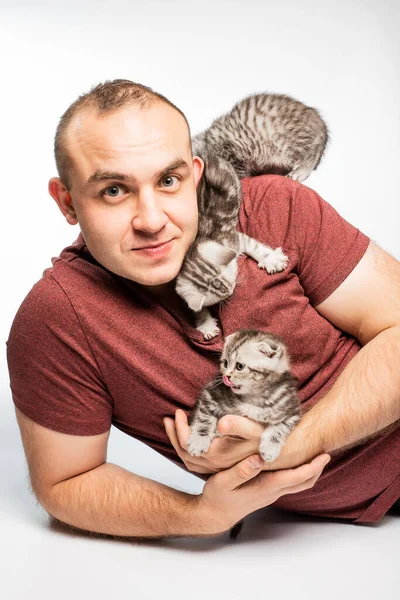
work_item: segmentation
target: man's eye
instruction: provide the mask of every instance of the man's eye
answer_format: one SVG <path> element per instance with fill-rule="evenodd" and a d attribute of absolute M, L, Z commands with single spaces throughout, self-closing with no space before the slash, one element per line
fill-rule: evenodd
<path fill-rule="evenodd" d="M 176 183 L 180 180 L 175 176 L 167 176 L 162 179 L 163 184 L 164 182 L 164 187 L 168 187 L 169 188 L 174 186 L 174 183 Z"/>
<path fill-rule="evenodd" d="M 120 196 L 119 191 L 121 191 L 123 195 L 124 192 L 125 194 L 125 189 L 120 186 L 114 185 L 115 186 L 111 186 L 105 189 L 102 193 L 110 197 L 114 197 L 113 198 Z"/>

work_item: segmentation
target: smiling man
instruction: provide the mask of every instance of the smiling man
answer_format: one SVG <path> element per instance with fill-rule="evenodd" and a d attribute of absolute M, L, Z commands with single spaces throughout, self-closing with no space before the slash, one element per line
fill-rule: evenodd
<path fill-rule="evenodd" d="M 25 298 L 12 324 L 7 350 L 11 386 L 34 493 L 50 515 L 77 528 L 112 535 L 146 537 L 209 536 L 226 531 L 246 515 L 271 503 L 289 510 L 359 522 L 377 522 L 400 496 L 400 432 L 396 424 L 400 416 L 400 376 L 398 370 L 400 332 L 400 264 L 342 217 L 313 190 L 281 176 L 269 175 L 242 180 L 243 196 L 238 229 L 259 240 L 284 249 L 290 260 L 285 271 L 269 276 L 247 257 L 239 258 L 239 282 L 228 305 L 212 307 L 222 333 L 208 342 L 195 327 L 192 313 L 175 292 L 175 279 L 196 236 L 198 220 L 196 190 L 204 169 L 203 160 L 192 155 L 189 128 L 184 114 L 163 96 L 142 85 L 123 80 L 103 83 L 75 101 L 62 117 L 56 133 L 55 152 L 59 177 L 51 178 L 48 189 L 69 224 L 81 227 L 77 240 L 62 251 Z M 257 455 L 261 426 L 247 418 L 222 418 L 218 427 L 225 437 L 215 439 L 207 455 L 192 458 L 185 447 L 189 432 L 186 417 L 203 386 L 215 376 L 225 336 L 241 328 L 268 329 L 286 338 L 305 413 L 276 462 L 253 469 L 249 461 Z M 107 462 L 107 446 L 111 425 L 149 445 L 177 464 L 207 480 L 200 496 L 177 491 Z M 322 474 L 328 455 L 333 454 L 330 466 Z"/>
<path fill-rule="evenodd" d="M 173 281 L 180 269 L 185 255 L 197 233 L 197 202 L 195 186 L 201 177 L 203 166 L 201 159 L 192 157 L 188 127 L 182 115 L 165 102 L 156 102 L 144 109 L 135 105 L 100 116 L 93 107 L 82 108 L 68 126 L 64 125 L 62 145 L 70 158 L 68 180 L 72 182 L 67 190 L 60 178 L 52 178 L 49 186 L 50 192 L 70 224 L 79 223 L 85 241 L 93 257 L 110 271 L 146 286 L 157 286 Z"/>

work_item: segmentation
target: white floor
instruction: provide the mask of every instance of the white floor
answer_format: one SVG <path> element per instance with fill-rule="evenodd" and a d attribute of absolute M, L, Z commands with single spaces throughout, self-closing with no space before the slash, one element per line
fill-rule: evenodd
<path fill-rule="evenodd" d="M 399 552 L 400 544 L 400 515 L 387 514 L 379 524 L 368 526 L 352 525 L 296 515 L 268 508 L 247 517 L 240 538 L 235 541 L 229 540 L 228 534 L 208 539 L 177 539 L 136 542 L 93 538 L 64 531 L 48 517 L 29 492 L 25 460 L 10 398 L 2 394 L 0 417 L 0 462 L 1 474 L 0 510 L 1 540 L 0 597 L 6 600 L 41 599 L 121 598 L 126 596 L 141 600 L 161 597 L 176 600 L 214 598 L 243 599 L 254 593 L 256 597 L 291 598 L 298 600 L 362 600 L 397 600 L 400 596 Z M 183 471 L 148 448 L 113 428 L 110 440 L 108 460 L 143 475 L 189 492 L 199 493 L 204 485 L 203 481 Z"/>

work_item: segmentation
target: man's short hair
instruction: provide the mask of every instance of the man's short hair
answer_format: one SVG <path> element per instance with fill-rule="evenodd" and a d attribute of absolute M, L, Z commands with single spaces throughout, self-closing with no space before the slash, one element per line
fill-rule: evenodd
<path fill-rule="evenodd" d="M 60 119 L 56 132 L 54 143 L 55 162 L 60 179 L 68 190 L 71 185 L 70 174 L 74 167 L 72 158 L 69 154 L 66 142 L 66 131 L 71 121 L 79 111 L 85 108 L 95 108 L 99 115 L 112 112 L 127 105 L 136 105 L 143 109 L 149 107 L 156 102 L 164 102 L 179 112 L 183 117 L 187 125 L 190 139 L 190 128 L 186 117 L 182 111 L 164 96 L 154 91 L 149 87 L 124 79 L 116 79 L 98 84 L 89 91 L 81 96 L 69 106 Z"/>

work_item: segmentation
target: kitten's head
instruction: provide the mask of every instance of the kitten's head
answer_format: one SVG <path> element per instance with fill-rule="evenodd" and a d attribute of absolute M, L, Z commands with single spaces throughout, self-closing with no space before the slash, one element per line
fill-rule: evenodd
<path fill-rule="evenodd" d="M 237 259 L 238 255 L 236 251 L 211 240 L 205 240 L 198 243 L 187 256 L 176 281 L 176 291 L 193 311 L 198 312 L 204 307 L 213 305 L 229 297 L 233 292 L 235 287 L 237 274 Z"/>
<path fill-rule="evenodd" d="M 274 334 L 257 330 L 240 330 L 226 337 L 220 363 L 220 367 L 224 383 L 230 387 L 234 393 L 238 395 L 253 394 L 261 391 L 272 373 L 282 373 L 290 369 L 288 352 L 282 338 Z"/>

